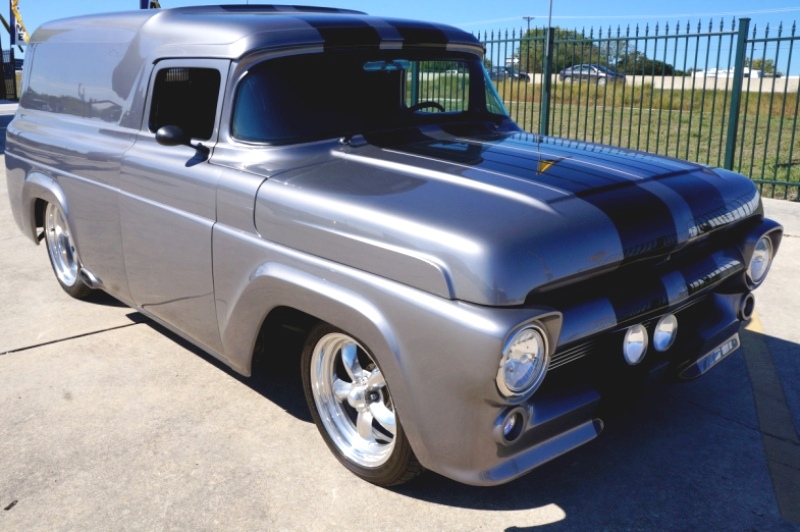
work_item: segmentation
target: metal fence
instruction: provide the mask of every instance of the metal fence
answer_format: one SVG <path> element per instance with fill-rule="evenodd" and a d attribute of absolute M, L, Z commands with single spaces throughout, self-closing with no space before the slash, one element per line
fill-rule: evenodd
<path fill-rule="evenodd" d="M 478 36 L 487 47 L 486 61 L 499 92 L 512 118 L 525 130 L 646 151 L 731 169 L 751 176 L 765 196 L 798 201 L 800 182 L 800 137 L 798 133 L 800 56 L 793 48 L 800 39 L 794 23 L 788 31 L 782 25 L 774 32 L 767 26 L 761 33 L 746 17 L 730 23 L 660 25 L 611 30 L 570 31 L 559 28 L 539 28 L 488 33 Z"/>
<path fill-rule="evenodd" d="M 17 98 L 16 66 L 13 51 L 2 51 L 2 62 L 0 65 L 2 68 L 2 83 L 0 83 L 0 99 L 11 100 L 16 100 Z"/>

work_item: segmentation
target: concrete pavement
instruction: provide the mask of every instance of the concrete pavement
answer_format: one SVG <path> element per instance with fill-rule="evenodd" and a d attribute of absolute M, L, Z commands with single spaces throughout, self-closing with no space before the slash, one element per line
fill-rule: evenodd
<path fill-rule="evenodd" d="M 308 415 L 297 376 L 290 367 L 246 380 L 135 312 L 101 296 L 89 303 L 70 300 L 54 281 L 44 246 L 35 246 L 21 235 L 10 217 L 4 173 L 0 178 L 0 530 L 321 530 L 344 529 L 415 530 L 525 530 L 543 526 L 560 529 L 715 529 L 800 530 L 799 465 L 800 389 L 800 331 L 795 322 L 800 271 L 800 204 L 766 200 L 767 213 L 785 224 L 788 231 L 769 279 L 756 293 L 760 325 L 743 334 L 745 348 L 698 381 L 682 385 L 655 385 L 629 409 L 612 414 L 600 439 L 508 485 L 492 488 L 466 487 L 432 474 L 399 489 L 381 489 L 360 481 L 340 466 L 324 445 Z"/>

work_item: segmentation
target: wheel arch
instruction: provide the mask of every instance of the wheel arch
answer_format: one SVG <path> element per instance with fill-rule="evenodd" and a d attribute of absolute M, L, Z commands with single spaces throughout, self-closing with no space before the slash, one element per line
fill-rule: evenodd
<path fill-rule="evenodd" d="M 310 329 L 316 321 L 326 322 L 358 338 L 378 357 L 382 367 L 387 364 L 397 366 L 391 361 L 396 359 L 398 348 L 394 333 L 384 315 L 375 305 L 362 295 L 326 279 L 282 263 L 270 262 L 259 267 L 236 299 L 226 317 L 220 320 L 220 330 L 224 349 L 227 357 L 239 371 L 248 376 L 252 371 L 252 360 L 260 335 L 264 341 L 270 341 L 262 336 L 278 326 L 283 325 Z"/>
<path fill-rule="evenodd" d="M 33 172 L 26 176 L 23 186 L 22 201 L 23 225 L 22 232 L 33 241 L 38 244 L 40 239 L 36 228 L 44 226 L 44 214 L 46 203 L 53 203 L 58 204 L 68 221 L 70 220 L 69 206 L 64 191 L 55 179 L 39 172 Z"/>
<path fill-rule="evenodd" d="M 410 411 L 410 398 L 398 343 L 394 331 L 385 315 L 370 301 L 360 293 L 332 281 L 332 277 L 322 277 L 283 263 L 270 262 L 259 267 L 234 302 L 224 321 L 220 319 L 220 329 L 226 361 L 243 375 L 252 375 L 254 357 L 260 348 L 265 356 L 263 342 L 271 342 L 267 334 L 277 326 L 286 325 L 310 329 L 316 322 L 325 322 L 351 335 L 364 345 L 375 358 L 386 378 L 399 412 Z M 417 456 L 425 453 L 421 437 L 412 425 L 404 424 L 404 430 Z"/>

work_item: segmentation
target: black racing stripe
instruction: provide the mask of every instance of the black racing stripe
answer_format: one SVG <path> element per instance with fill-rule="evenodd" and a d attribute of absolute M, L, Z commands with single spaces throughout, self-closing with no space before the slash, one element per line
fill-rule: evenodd
<path fill-rule="evenodd" d="M 484 168 L 513 174 L 531 181 L 576 194 L 580 193 L 630 182 L 633 178 L 612 171 L 606 167 L 587 165 L 569 158 L 555 159 L 530 152 L 520 151 L 505 148 L 502 144 L 487 147 L 484 151 Z M 539 166 L 540 161 L 545 163 L 540 172 Z"/>
<path fill-rule="evenodd" d="M 703 232 L 706 228 L 707 222 L 721 217 L 753 198 L 752 188 L 747 187 L 743 194 L 736 194 L 732 197 L 726 199 L 721 187 L 712 182 L 721 180 L 710 170 L 704 169 L 694 173 L 673 176 L 660 180 L 661 183 L 678 193 L 690 208 L 695 225 Z M 727 190 L 733 190 L 732 185 L 726 183 Z"/>
<path fill-rule="evenodd" d="M 603 169 L 607 167 L 581 164 L 580 160 L 563 159 L 541 172 L 538 168 L 539 159 L 534 153 L 503 148 L 502 144 L 498 145 L 475 144 L 462 141 L 453 142 L 424 140 L 417 138 L 415 142 L 394 148 L 407 153 L 412 153 L 455 163 L 477 166 L 484 170 L 513 175 L 540 184 L 569 192 L 594 206 L 604 213 L 614 225 L 619 235 L 623 251 L 623 261 L 628 262 L 644 256 L 664 254 L 677 246 L 679 236 L 676 228 L 675 215 L 665 200 L 640 185 L 634 177 Z"/>
<path fill-rule="evenodd" d="M 633 279 L 621 289 L 611 291 L 608 299 L 614 310 L 618 325 L 647 313 L 665 309 L 669 306 L 669 298 L 665 286 L 658 277 L 645 279 Z"/>
<path fill-rule="evenodd" d="M 407 22 L 409 21 L 398 22 L 388 21 L 390 25 L 394 26 L 403 39 L 403 46 L 446 46 L 450 41 L 446 33 L 440 28 L 434 25 L 418 22 Z"/>
<path fill-rule="evenodd" d="M 630 177 L 615 175 L 597 167 L 590 167 L 564 159 L 546 167 L 544 171 L 539 170 L 539 158 L 531 152 L 519 152 L 492 145 L 459 141 L 435 141 L 418 134 L 413 143 L 394 148 L 401 151 L 462 165 L 475 166 L 488 171 L 512 175 L 525 180 L 575 194 L 606 187 L 617 186 L 630 181 Z"/>
<path fill-rule="evenodd" d="M 744 269 L 744 265 L 740 258 L 724 252 L 719 252 L 706 256 L 688 265 L 681 269 L 681 273 L 686 281 L 688 290 L 689 296 L 715 285 L 728 278 L 739 273 Z"/>
<path fill-rule="evenodd" d="M 666 172 L 683 172 L 699 168 L 698 164 L 685 161 L 631 149 L 545 136 L 540 143 L 541 150 L 545 153 L 551 151 L 562 153 L 566 156 L 586 156 L 588 160 L 593 160 L 598 163 L 608 163 L 623 170 L 629 169 L 642 176 L 649 174 L 662 174 Z"/>
<path fill-rule="evenodd" d="M 632 182 L 624 185 L 596 192 L 580 193 L 576 195 L 604 212 L 616 227 L 623 250 L 624 261 L 629 261 L 649 254 L 661 254 L 667 252 L 679 242 L 673 214 L 665 202 L 656 195 Z"/>
<path fill-rule="evenodd" d="M 337 17 L 333 18 L 321 17 L 308 17 L 305 21 L 318 31 L 324 41 L 325 48 L 356 46 L 378 46 L 381 42 L 381 37 L 378 30 L 363 20 L 347 17 Z"/>

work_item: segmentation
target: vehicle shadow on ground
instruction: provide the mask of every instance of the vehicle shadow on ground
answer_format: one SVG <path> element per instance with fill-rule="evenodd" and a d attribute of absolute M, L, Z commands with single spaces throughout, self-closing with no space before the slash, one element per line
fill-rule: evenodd
<path fill-rule="evenodd" d="M 491 487 L 468 486 L 429 472 L 409 484 L 388 489 L 395 494 L 441 505 L 477 510 L 498 511 L 530 510 L 554 506 L 563 510 L 564 519 L 547 527 L 561 529 L 607 528 L 662 529 L 722 528 L 753 529 L 792 527 L 780 517 L 767 468 L 746 364 L 741 350 L 701 379 L 688 383 L 654 383 L 626 405 L 616 403 L 604 409 L 605 430 L 598 439 L 541 467 L 508 484 Z M 222 363 L 149 319 L 147 324 L 279 406 L 299 420 L 311 422 L 299 374 L 299 352 L 256 362 L 256 376 L 244 378 Z M 768 338 L 772 347 L 796 353 L 800 346 L 775 338 Z M 505 530 L 532 530 L 531 523 L 519 522 Z M 790 375 L 800 374 L 800 358 L 795 357 Z M 274 351 L 287 353 L 288 345 Z"/>
<path fill-rule="evenodd" d="M 201 349 L 165 327 L 137 313 L 147 325 L 203 359 L 210 364 L 253 390 L 280 407 L 289 414 L 301 421 L 313 422 L 306 404 L 300 374 L 300 354 L 303 345 L 293 338 L 285 338 L 278 340 L 276 347 L 269 352 L 254 358 L 252 376 L 246 377 L 238 373 L 225 364 Z"/>
<path fill-rule="evenodd" d="M 88 294 L 90 295 L 80 300 L 83 302 L 104 306 L 117 308 L 130 307 L 102 290 L 94 290 Z M 134 322 L 142 322 L 148 319 L 136 311 L 127 316 Z"/>
<path fill-rule="evenodd" d="M 792 528 L 791 524 L 781 518 L 769 469 L 766 462 L 761 430 L 754 408 L 754 397 L 743 350 L 739 351 L 699 380 L 688 383 L 655 383 L 627 405 L 617 404 L 604 410 L 605 431 L 595 441 L 555 460 L 508 484 L 486 488 L 466 486 L 437 475 L 430 474 L 410 484 L 392 489 L 396 493 L 438 504 L 482 510 L 518 510 L 539 508 L 555 504 L 564 512 L 566 518 L 550 527 L 570 529 L 602 528 L 667 529 L 719 528 L 732 529 Z M 796 421 L 800 405 L 800 392 L 794 384 L 800 376 L 800 345 L 744 330 L 742 336 L 745 341 L 757 336 L 767 341 L 779 368 L 788 403 Z M 506 530 L 529 530 L 524 522 Z M 795 353 L 790 361 L 787 353 Z"/>

